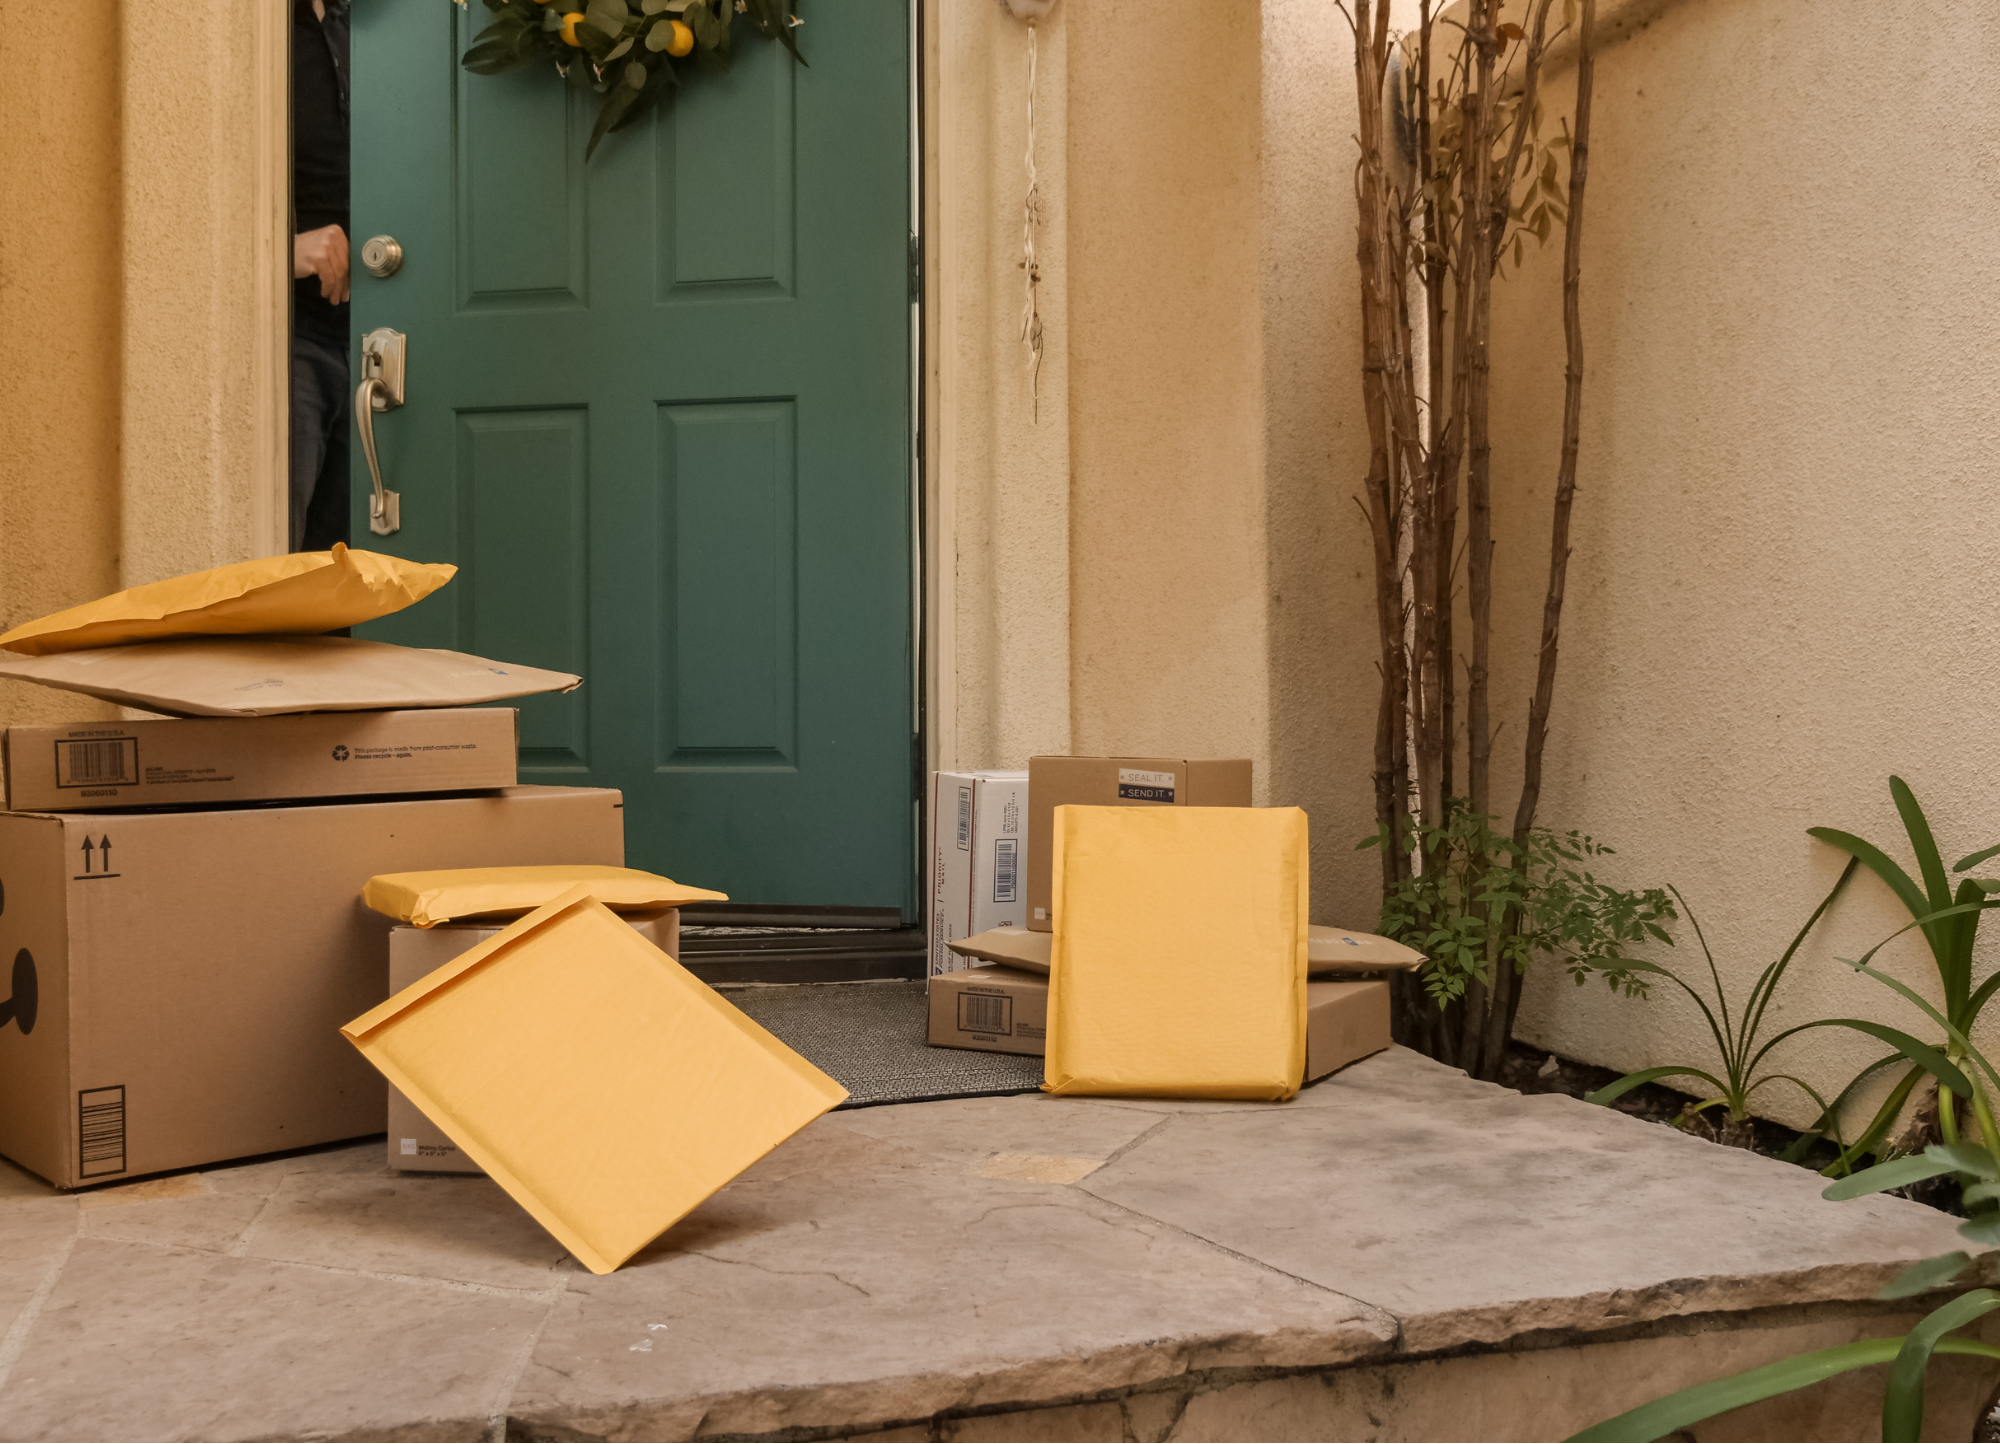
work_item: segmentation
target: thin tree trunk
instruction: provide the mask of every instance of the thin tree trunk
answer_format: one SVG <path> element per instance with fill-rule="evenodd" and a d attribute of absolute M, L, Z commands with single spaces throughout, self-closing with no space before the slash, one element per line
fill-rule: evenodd
<path fill-rule="evenodd" d="M 1465 339 L 1462 367 L 1464 373 L 1469 615 L 1472 635 L 1467 682 L 1467 795 L 1474 815 L 1485 816 L 1490 809 L 1490 759 L 1492 743 L 1489 709 L 1492 538 L 1491 527 L 1489 410 L 1490 398 L 1491 258 L 1499 241 L 1493 234 L 1491 131 L 1494 60 L 1497 48 L 1495 0 L 1472 0 L 1467 27 L 1473 54 L 1474 79 L 1463 105 L 1465 154 L 1462 173 L 1464 238 L 1460 284 L 1464 317 L 1460 329 Z"/>
<path fill-rule="evenodd" d="M 1426 355 L 1425 464 L 1420 480 L 1431 517 L 1429 583 L 1424 599 L 1435 617 L 1430 664 L 1434 704 L 1425 715 L 1436 763 L 1436 797 L 1425 801 L 1427 819 L 1439 822 L 1453 788 L 1455 675 L 1452 663 L 1452 568 L 1456 519 L 1455 468 L 1447 469 L 1444 461 L 1448 441 L 1446 371 L 1448 361 L 1445 292 L 1449 269 L 1444 248 L 1448 243 L 1435 189 L 1437 177 L 1433 152 L 1431 104 L 1433 19 L 1430 0 L 1419 0 L 1417 154 L 1422 223 L 1420 267 L 1424 282 Z"/>
<path fill-rule="evenodd" d="M 1397 448 L 1392 419 L 1389 298 L 1383 283 L 1389 198 L 1382 152 L 1381 97 L 1388 53 L 1388 5 L 1357 0 L 1355 15 L 1355 59 L 1361 154 L 1356 167 L 1357 253 L 1363 326 L 1363 394 L 1371 444 L 1364 505 L 1373 540 L 1382 696 L 1378 707 L 1374 783 L 1377 821 L 1383 832 L 1382 880 L 1385 898 L 1405 876 L 1402 843 L 1407 785 L 1407 675 L 1399 560 L 1403 519 L 1397 485 Z"/>
<path fill-rule="evenodd" d="M 1523 783 L 1512 830 L 1516 859 L 1523 855 L 1534 822 L 1542 783 L 1544 751 L 1558 660 L 1561 616 L 1565 597 L 1570 525 L 1578 462 L 1584 355 L 1580 308 L 1580 257 L 1594 79 L 1595 0 L 1582 0 L 1574 125 L 1571 151 L 1562 282 L 1566 364 L 1563 426 L 1552 522 L 1550 561 L 1535 691 L 1530 706 L 1524 750 Z M 1518 978 L 1511 978 L 1503 1007 L 1496 1009 L 1495 1032 L 1489 1036 L 1488 1051 L 1506 1046 L 1521 998 Z"/>

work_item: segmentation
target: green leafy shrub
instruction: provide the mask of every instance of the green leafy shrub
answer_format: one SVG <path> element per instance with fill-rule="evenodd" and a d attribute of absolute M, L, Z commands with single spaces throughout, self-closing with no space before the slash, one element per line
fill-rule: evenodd
<path fill-rule="evenodd" d="M 1598 880 L 1589 864 L 1614 852 L 1581 832 L 1533 827 L 1518 854 L 1513 838 L 1496 832 L 1461 799 L 1453 799 L 1440 827 L 1407 820 L 1403 849 L 1421 859 L 1421 871 L 1403 879 L 1384 899 L 1380 931 L 1425 954 L 1428 960 L 1420 974 L 1425 991 L 1440 1009 L 1464 998 L 1471 987 L 1489 985 L 1498 966 L 1524 971 L 1537 954 L 1556 960 L 1580 985 L 1595 974 L 1633 997 L 1647 992 L 1647 966 L 1628 954 L 1627 948 L 1650 941 L 1672 946 L 1663 924 L 1678 917 L 1665 889 L 1625 890 Z M 1361 848 L 1378 847 L 1386 840 L 1381 830 L 1357 844 Z"/>

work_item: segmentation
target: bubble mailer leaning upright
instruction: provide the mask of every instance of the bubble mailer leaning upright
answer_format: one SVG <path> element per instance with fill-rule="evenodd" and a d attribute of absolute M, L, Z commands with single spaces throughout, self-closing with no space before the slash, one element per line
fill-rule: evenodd
<path fill-rule="evenodd" d="M 1162 1096 L 1281 1100 L 1300 1088 L 1304 1066 L 1309 893 L 1307 819 L 1300 809 L 1067 807 L 1057 808 L 1053 852 L 1054 933 L 1045 1089 L 1055 1094 Z"/>

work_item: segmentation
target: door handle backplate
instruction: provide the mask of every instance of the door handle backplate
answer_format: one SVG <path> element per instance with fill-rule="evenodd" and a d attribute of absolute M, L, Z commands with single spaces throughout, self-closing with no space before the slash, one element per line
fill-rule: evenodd
<path fill-rule="evenodd" d="M 361 343 L 362 378 L 355 395 L 355 420 L 373 483 L 369 516 L 370 532 L 376 535 L 392 535 L 400 529 L 400 493 L 385 489 L 373 428 L 373 413 L 401 407 L 405 402 L 406 336 L 386 326 L 367 333 Z"/>

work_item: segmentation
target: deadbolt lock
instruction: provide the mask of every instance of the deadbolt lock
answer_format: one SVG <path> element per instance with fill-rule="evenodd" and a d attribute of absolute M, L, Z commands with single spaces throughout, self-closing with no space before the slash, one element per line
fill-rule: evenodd
<path fill-rule="evenodd" d="M 360 250 L 360 258 L 365 269 L 378 278 L 386 278 L 395 274 L 400 268 L 403 258 L 401 245 L 392 236 L 378 235 L 365 242 Z"/>

